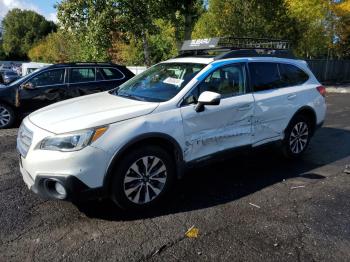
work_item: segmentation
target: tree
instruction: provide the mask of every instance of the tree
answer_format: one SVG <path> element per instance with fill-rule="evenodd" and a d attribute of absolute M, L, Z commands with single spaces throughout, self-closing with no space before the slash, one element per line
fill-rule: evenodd
<path fill-rule="evenodd" d="M 3 47 L 4 51 L 7 55 L 12 57 L 25 59 L 27 57 L 27 53 L 32 46 L 34 44 L 50 33 L 56 30 L 56 25 L 52 22 L 47 21 L 44 17 L 40 15 L 33 11 L 23 10 L 18 9 L 14 9 L 9 11 L 3 20 L 2 23 L 4 31 L 3 36 Z"/>
<path fill-rule="evenodd" d="M 2 41 L 0 41 L 0 60 L 5 60 L 6 58 L 6 56 L 2 46 Z"/>
<path fill-rule="evenodd" d="M 80 42 L 76 39 L 72 33 L 59 31 L 50 34 L 45 38 L 39 42 L 32 48 L 29 51 L 28 55 L 31 60 L 34 61 L 50 63 L 58 63 L 79 61 L 81 56 L 81 47 Z"/>
<path fill-rule="evenodd" d="M 283 38 L 291 41 L 294 50 L 297 55 L 304 57 L 318 57 L 327 54 L 327 48 L 330 42 L 329 27 L 327 30 L 328 1 L 312 0 L 273 0 L 269 1 L 261 0 L 248 0 L 244 1 L 238 0 L 211 0 L 209 3 L 209 9 L 199 20 L 195 27 L 194 36 L 198 38 L 218 36 L 264 37 L 269 38 Z"/>
<path fill-rule="evenodd" d="M 257 0 L 248 0 L 244 1 L 238 0 L 210 0 L 208 11 L 199 19 L 194 32 L 195 37 L 231 36 L 244 37 L 257 37 L 280 38 L 289 38 L 292 32 L 294 33 L 295 27 L 293 25 L 294 21 L 287 16 L 287 9 L 283 0 L 273 0 L 269 1 Z"/>
<path fill-rule="evenodd" d="M 297 21 L 300 31 L 300 38 L 295 47 L 295 51 L 299 56 L 309 58 L 322 57 L 327 55 L 328 51 L 332 44 L 332 24 L 330 18 L 330 1 L 310 0 L 285 0 L 288 8 L 288 15 Z"/>
<path fill-rule="evenodd" d="M 82 50 L 81 55 L 81 61 L 105 61 L 110 59 L 108 52 L 108 50 L 111 46 L 112 32 L 115 27 L 115 1 L 107 0 L 62 0 L 57 6 L 59 23 L 65 32 L 71 32 L 81 43 Z"/>
<path fill-rule="evenodd" d="M 178 53 L 175 38 L 175 29 L 170 22 L 160 19 L 154 20 L 154 25 L 156 26 L 159 33 L 149 34 L 147 38 L 148 43 L 150 52 L 149 55 L 150 63 L 153 64 L 163 61 L 175 56 Z M 111 49 L 113 60 L 117 62 L 130 65 L 144 65 L 144 50 L 142 42 L 137 40 L 135 37 L 131 36 L 128 41 L 127 45 L 119 33 L 115 33 L 112 50 Z"/>
<path fill-rule="evenodd" d="M 173 25 L 175 29 L 175 34 L 177 42 L 179 48 L 183 40 L 188 40 L 192 38 L 192 33 L 196 23 L 199 18 L 204 12 L 204 0 L 180 0 L 176 1 L 170 0 L 165 0 L 161 2 L 159 7 L 162 13 L 161 17 L 166 20 L 169 20 Z"/>
<path fill-rule="evenodd" d="M 130 33 L 135 39 L 141 39 L 143 48 L 144 56 L 144 61 L 147 66 L 151 65 L 149 47 L 148 37 L 150 33 L 155 33 L 156 27 L 153 22 L 159 15 L 159 9 L 157 6 L 158 0 L 119 0 L 117 3 L 117 9 L 118 29 L 122 32 L 126 33 Z"/>
<path fill-rule="evenodd" d="M 123 41 L 127 44 L 132 43 L 142 47 L 144 59 L 144 64 L 150 65 L 153 58 L 150 49 L 150 39 L 160 35 L 161 34 L 159 25 L 154 22 L 160 19 L 167 23 L 169 21 L 175 30 L 175 36 L 173 41 L 176 43 L 182 42 L 184 38 L 190 38 L 195 23 L 202 8 L 202 0 L 186 0 L 178 1 L 166 0 L 162 1 L 156 0 L 79 0 L 75 1 L 71 0 L 63 0 L 57 6 L 60 24 L 66 31 L 70 31 L 81 40 L 84 55 L 83 60 L 106 60 L 110 59 L 110 48 L 118 42 Z M 114 37 L 118 34 L 118 41 Z"/>
<path fill-rule="evenodd" d="M 345 0 L 343 1 L 337 1 L 332 4 L 332 10 L 334 13 L 337 22 L 334 28 L 335 30 L 335 37 L 334 41 L 335 43 L 334 48 L 335 52 L 338 57 L 346 58 L 350 58 L 350 0 Z"/>

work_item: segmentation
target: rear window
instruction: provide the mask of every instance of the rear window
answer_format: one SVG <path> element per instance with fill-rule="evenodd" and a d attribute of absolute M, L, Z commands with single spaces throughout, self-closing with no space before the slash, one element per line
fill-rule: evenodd
<path fill-rule="evenodd" d="M 287 64 L 279 64 L 280 73 L 282 82 L 282 86 L 285 87 L 291 86 L 300 85 L 306 82 L 309 78 L 309 77 L 304 71 L 293 65 Z"/>
<path fill-rule="evenodd" d="M 114 68 L 99 68 L 99 72 L 103 77 L 106 80 L 115 80 L 124 78 L 124 74 L 119 71 L 118 69 Z"/>
<path fill-rule="evenodd" d="M 279 73 L 278 66 L 276 63 L 260 62 L 252 62 L 254 63 L 249 63 L 249 68 L 252 81 L 253 90 L 257 92 L 258 91 L 262 91 L 277 88 L 279 88 L 281 84 L 281 79 Z"/>
<path fill-rule="evenodd" d="M 70 74 L 70 83 L 75 83 L 88 82 L 95 81 L 95 68 L 72 68 Z"/>

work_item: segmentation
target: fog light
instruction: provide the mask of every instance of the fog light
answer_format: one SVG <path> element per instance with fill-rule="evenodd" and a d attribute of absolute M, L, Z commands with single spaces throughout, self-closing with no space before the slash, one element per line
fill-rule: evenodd
<path fill-rule="evenodd" d="M 57 193 L 60 196 L 58 197 L 62 199 L 66 198 L 67 194 L 66 190 L 62 184 L 58 182 L 55 182 L 55 189 Z"/>

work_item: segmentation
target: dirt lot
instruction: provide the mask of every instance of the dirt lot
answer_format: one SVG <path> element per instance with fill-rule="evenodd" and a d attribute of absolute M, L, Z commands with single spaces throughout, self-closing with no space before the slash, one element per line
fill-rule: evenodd
<path fill-rule="evenodd" d="M 77 206 L 67 202 L 51 201 L 40 199 L 26 188 L 18 171 L 17 154 L 15 149 L 16 129 L 0 131 L 0 261 L 73 261 L 92 261 L 96 260 L 119 261 L 173 261 L 177 260 L 196 261 L 254 261 L 258 260 L 289 261 L 350 261 L 350 174 L 344 172 L 345 166 L 350 163 L 350 94 L 333 94 L 328 97 L 329 111 L 325 125 L 315 136 L 308 151 L 303 160 L 295 162 L 287 162 L 272 150 L 263 150 L 253 154 L 238 156 L 211 166 L 190 171 L 184 180 L 179 183 L 175 194 L 166 207 L 148 213 L 136 214 L 129 214 L 117 209 L 108 201 L 97 201 Z M 185 236 L 185 232 L 193 225 L 200 230 L 198 238 L 190 239 Z"/>

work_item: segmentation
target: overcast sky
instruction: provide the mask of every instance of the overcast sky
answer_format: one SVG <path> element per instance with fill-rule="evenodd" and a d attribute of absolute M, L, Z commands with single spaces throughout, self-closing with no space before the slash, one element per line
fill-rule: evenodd
<path fill-rule="evenodd" d="M 14 8 L 17 8 L 31 10 L 35 11 L 40 14 L 46 17 L 46 19 L 56 22 L 57 20 L 57 13 L 54 7 L 54 4 L 58 2 L 58 0 L 0 0 L 0 21 L 1 21 L 8 11 Z"/>

